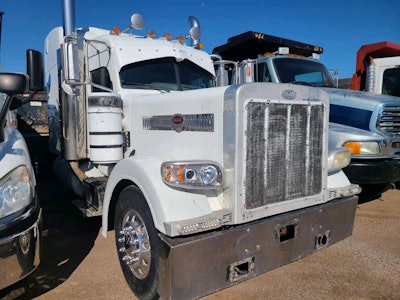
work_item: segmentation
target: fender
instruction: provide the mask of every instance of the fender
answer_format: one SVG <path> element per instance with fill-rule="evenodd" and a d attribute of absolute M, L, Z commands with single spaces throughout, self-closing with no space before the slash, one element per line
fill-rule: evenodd
<path fill-rule="evenodd" d="M 113 195 L 115 189 L 120 182 L 126 180 L 130 181 L 140 189 L 144 196 L 147 202 L 151 212 L 155 226 L 161 233 L 167 233 L 163 222 L 171 222 L 192 219 L 211 214 L 216 210 L 222 210 L 222 206 L 218 205 L 217 195 L 212 191 L 178 189 L 168 186 L 162 182 L 161 173 L 161 164 L 165 161 L 157 157 L 131 156 L 118 162 L 112 171 L 108 180 L 104 196 L 102 222 L 102 233 L 105 238 L 107 236 L 109 208 Z M 175 209 L 179 206 L 179 210 Z"/>

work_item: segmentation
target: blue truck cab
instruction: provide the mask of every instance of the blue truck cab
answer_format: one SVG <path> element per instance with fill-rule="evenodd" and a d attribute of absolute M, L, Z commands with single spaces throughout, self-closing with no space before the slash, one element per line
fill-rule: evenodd
<path fill-rule="evenodd" d="M 330 107 L 330 126 L 329 141 L 330 147 L 348 147 L 352 155 L 351 162 L 344 170 L 350 181 L 360 185 L 365 193 L 379 194 L 400 181 L 400 101 L 398 97 L 382 95 L 377 95 L 370 93 L 337 88 L 327 68 L 319 61 L 319 57 L 323 52 L 323 48 L 318 46 L 303 43 L 252 31 L 248 31 L 228 39 L 227 43 L 213 49 L 213 55 L 218 80 L 222 83 L 268 82 L 301 84 L 320 88 L 325 90 L 329 95 Z"/>

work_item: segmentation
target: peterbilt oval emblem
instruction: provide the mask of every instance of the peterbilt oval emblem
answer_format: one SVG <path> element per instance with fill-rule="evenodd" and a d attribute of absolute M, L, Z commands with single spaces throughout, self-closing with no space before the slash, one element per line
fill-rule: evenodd
<path fill-rule="evenodd" d="M 171 119 L 173 130 L 175 130 L 177 132 L 182 132 L 185 128 L 185 120 L 183 116 L 184 115 L 177 114 L 175 115 L 173 115 Z"/>
<path fill-rule="evenodd" d="M 292 100 L 296 98 L 297 97 L 297 93 L 293 90 L 289 89 L 287 89 L 283 91 L 282 94 L 281 94 L 284 99 L 288 100 Z"/>
<path fill-rule="evenodd" d="M 181 115 L 176 115 L 172 116 L 172 123 L 176 125 L 182 124 L 184 121 L 184 117 Z"/>

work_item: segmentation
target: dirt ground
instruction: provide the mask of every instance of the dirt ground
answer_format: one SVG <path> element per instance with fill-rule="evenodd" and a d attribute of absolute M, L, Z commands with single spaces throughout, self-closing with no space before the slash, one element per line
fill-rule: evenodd
<path fill-rule="evenodd" d="M 253 278 L 247 281 L 205 297 L 203 299 L 336 299 L 400 299 L 400 190 L 389 190 L 376 199 L 358 205 L 353 235 L 345 240 L 319 252 L 295 262 Z M 44 212 L 42 261 L 40 266 L 30 279 L 0 292 L 0 299 L 38 299 L 42 300 L 53 299 L 135 299 L 124 279 L 118 263 L 114 240 L 114 232 L 110 232 L 107 240 L 100 234 L 101 222 L 100 218 L 84 219 L 74 207 L 70 205 L 65 191 L 54 182 L 47 182 L 40 185 L 40 195 Z"/>

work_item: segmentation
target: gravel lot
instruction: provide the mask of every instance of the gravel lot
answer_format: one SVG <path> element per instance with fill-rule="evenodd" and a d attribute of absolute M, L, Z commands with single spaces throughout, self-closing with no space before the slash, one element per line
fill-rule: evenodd
<path fill-rule="evenodd" d="M 377 299 L 400 299 L 400 190 L 388 190 L 378 199 L 363 203 L 358 206 L 353 236 L 322 251 L 229 288 L 203 298 L 204 299 Z M 53 182 L 41 183 L 40 194 L 44 211 L 43 246 L 42 264 L 29 280 L 0 292 L 0 299 L 126 299 L 136 299 L 125 282 L 118 263 L 114 242 L 114 232 L 110 232 L 107 240 L 100 235 L 101 218 L 83 219 L 70 203 L 63 189 Z"/>

